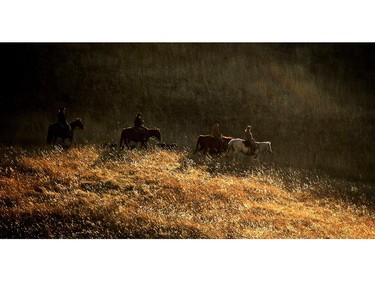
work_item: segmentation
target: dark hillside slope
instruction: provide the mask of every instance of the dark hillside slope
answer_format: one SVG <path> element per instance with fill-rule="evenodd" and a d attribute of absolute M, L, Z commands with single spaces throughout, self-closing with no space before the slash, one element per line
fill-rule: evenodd
<path fill-rule="evenodd" d="M 1 85 L 0 141 L 5 144 L 43 144 L 48 124 L 55 122 L 57 108 L 63 105 L 67 106 L 69 120 L 78 116 L 83 119 L 87 129 L 76 134 L 78 142 L 117 142 L 122 127 L 131 125 L 136 112 L 143 111 L 147 126 L 159 126 L 166 141 L 176 142 L 181 146 L 193 147 L 197 135 L 209 132 L 213 120 L 220 120 L 223 134 L 242 137 L 245 126 L 250 123 L 254 128 L 254 135 L 257 140 L 272 140 L 275 153 L 272 161 L 278 164 L 315 169 L 323 169 L 342 176 L 371 181 L 375 181 L 374 147 L 375 102 L 374 95 L 375 61 L 374 44 L 0 44 L 5 84 Z"/>

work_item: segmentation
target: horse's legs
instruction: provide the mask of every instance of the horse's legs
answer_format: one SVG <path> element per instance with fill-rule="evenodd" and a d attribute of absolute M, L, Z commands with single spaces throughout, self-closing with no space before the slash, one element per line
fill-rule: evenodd
<path fill-rule="evenodd" d="M 235 151 L 235 150 L 232 143 L 230 145 L 229 144 L 226 152 L 226 156 L 233 156 L 233 155 Z"/>
<path fill-rule="evenodd" d="M 232 156 L 233 152 L 231 148 L 229 146 L 225 154 L 225 158 L 226 157 Z"/>
<path fill-rule="evenodd" d="M 125 146 L 126 146 L 128 150 L 132 150 L 132 148 L 129 144 L 129 139 L 125 139 L 124 144 L 125 142 Z"/>
<path fill-rule="evenodd" d="M 228 149 L 227 154 L 225 154 L 229 157 L 230 155 L 232 162 L 231 160 L 232 164 L 230 165 L 234 166 L 238 163 L 237 158 L 238 153 L 235 149 L 231 150 Z"/>
<path fill-rule="evenodd" d="M 142 141 L 140 147 L 145 147 L 143 148 L 147 149 L 147 142 Z"/>

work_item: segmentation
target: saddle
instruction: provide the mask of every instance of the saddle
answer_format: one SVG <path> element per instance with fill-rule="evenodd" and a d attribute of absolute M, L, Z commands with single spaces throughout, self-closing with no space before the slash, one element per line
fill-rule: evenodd
<path fill-rule="evenodd" d="M 133 128 L 135 133 L 136 133 L 139 138 L 143 141 L 145 141 L 147 137 L 147 130 L 145 128 L 141 127 L 136 127 L 134 126 Z"/>
<path fill-rule="evenodd" d="M 250 140 L 244 140 L 243 142 L 246 147 L 251 147 L 252 144 Z"/>
<path fill-rule="evenodd" d="M 58 122 L 55 124 L 58 124 L 67 134 L 71 134 L 71 128 L 69 123 L 64 123 Z"/>

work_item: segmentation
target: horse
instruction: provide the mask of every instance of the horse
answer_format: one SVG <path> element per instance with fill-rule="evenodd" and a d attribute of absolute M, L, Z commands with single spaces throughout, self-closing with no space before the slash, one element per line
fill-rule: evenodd
<path fill-rule="evenodd" d="M 124 128 L 121 133 L 120 142 L 120 146 L 119 144 L 120 149 L 123 149 L 125 144 L 127 148 L 135 148 L 129 145 L 130 142 L 137 142 L 135 143 L 141 142 L 141 147 L 143 147 L 147 149 L 147 141 L 152 137 L 156 138 L 160 143 L 161 139 L 161 133 L 159 129 L 157 128 L 145 128 L 145 132 L 144 134 L 138 130 L 133 127 L 127 127 L 129 128 Z"/>
<path fill-rule="evenodd" d="M 230 141 L 229 141 L 226 155 L 234 155 L 241 152 L 242 153 L 246 155 L 250 155 L 250 159 L 253 160 L 253 159 L 257 159 L 260 153 L 264 151 L 268 152 L 272 154 L 273 153 L 270 141 L 262 142 L 255 142 L 255 150 L 252 154 L 249 147 L 245 146 L 245 141 L 242 139 L 237 138 Z"/>
<path fill-rule="evenodd" d="M 197 153 L 198 151 L 202 151 L 205 153 L 209 152 L 211 154 L 219 154 L 226 151 L 227 149 L 228 142 L 234 138 L 226 136 L 221 136 L 222 142 L 215 138 L 210 135 L 200 135 L 197 140 L 196 148 L 195 149 L 194 153 Z"/>
<path fill-rule="evenodd" d="M 47 144 L 50 144 L 55 145 L 56 140 L 61 137 L 62 141 L 63 145 L 65 140 L 67 137 L 70 141 L 71 144 L 73 140 L 73 132 L 76 127 L 81 128 L 79 129 L 84 129 L 84 126 L 81 120 L 82 119 L 77 118 L 76 120 L 70 123 L 71 130 L 70 131 L 65 128 L 62 124 L 58 123 L 51 124 L 48 128 L 47 139 Z"/>

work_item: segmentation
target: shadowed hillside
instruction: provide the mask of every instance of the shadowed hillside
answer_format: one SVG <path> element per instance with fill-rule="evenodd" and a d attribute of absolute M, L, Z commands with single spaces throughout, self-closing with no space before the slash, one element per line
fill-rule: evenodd
<path fill-rule="evenodd" d="M 282 166 L 300 167 L 310 169 L 322 169 L 340 177 L 374 182 L 374 147 L 375 102 L 373 94 L 375 57 L 373 44 L 0 44 L 6 84 L 1 88 L 0 141 L 6 145 L 44 144 L 47 126 L 56 120 L 56 109 L 63 105 L 68 108 L 68 118 L 81 117 L 87 129 L 76 133 L 78 143 L 118 142 L 121 128 L 125 126 L 131 126 L 136 112 L 143 111 L 147 126 L 156 126 L 160 128 L 166 141 L 175 142 L 184 147 L 193 147 L 198 134 L 209 133 L 213 120 L 219 120 L 223 134 L 242 137 L 246 124 L 252 124 L 254 137 L 260 141 L 271 140 L 275 153 L 272 162 Z"/>

